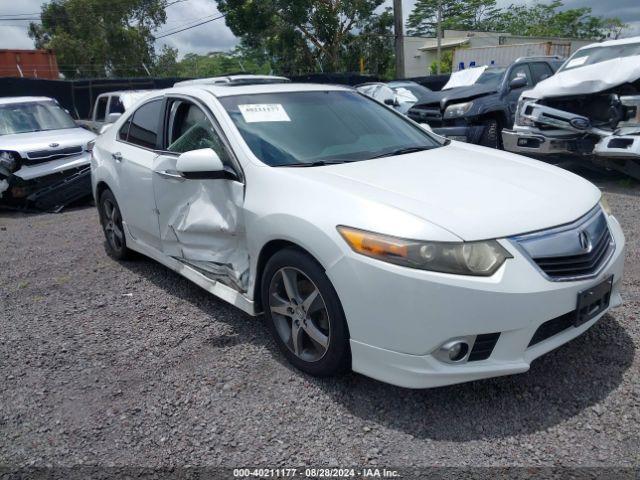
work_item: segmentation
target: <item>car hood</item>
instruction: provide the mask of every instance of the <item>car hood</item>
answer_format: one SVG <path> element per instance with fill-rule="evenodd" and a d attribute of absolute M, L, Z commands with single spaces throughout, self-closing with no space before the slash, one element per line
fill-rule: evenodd
<path fill-rule="evenodd" d="M 602 92 L 623 84 L 634 82 L 640 78 L 640 56 L 631 56 L 633 57 L 618 58 L 591 65 L 583 66 L 560 72 L 540 82 L 531 90 L 524 93 L 523 97 L 535 99 L 543 98 L 589 94 Z"/>
<path fill-rule="evenodd" d="M 454 88 L 427 94 L 414 106 L 414 108 L 428 105 L 439 104 L 442 109 L 443 109 L 449 104 L 455 101 L 469 100 L 475 98 L 497 92 L 495 87 L 483 85 L 470 85 L 472 86 Z"/>
<path fill-rule="evenodd" d="M 23 133 L 4 135 L 0 135 L 0 150 L 17 151 L 24 159 L 29 151 L 54 150 L 75 146 L 84 146 L 90 141 L 97 137 L 95 134 L 79 127 L 75 128 Z M 58 145 L 52 146 L 54 144 Z"/>
<path fill-rule="evenodd" d="M 413 215 L 447 230 L 465 241 L 501 238 L 548 228 L 572 222 L 592 209 L 600 199 L 601 193 L 593 184 L 569 172 L 547 164 L 516 155 L 476 146 L 454 142 L 447 146 L 423 152 L 351 163 L 320 167 L 287 169 L 307 178 Z"/>

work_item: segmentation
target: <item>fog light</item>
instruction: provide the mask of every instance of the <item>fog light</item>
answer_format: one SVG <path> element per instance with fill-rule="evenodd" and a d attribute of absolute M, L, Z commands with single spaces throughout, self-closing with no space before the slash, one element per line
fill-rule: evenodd
<path fill-rule="evenodd" d="M 441 357 L 444 357 L 447 361 L 452 362 L 458 362 L 464 360 L 469 352 L 469 345 L 467 342 L 460 340 L 454 340 L 443 345 L 440 349 L 441 353 Z"/>

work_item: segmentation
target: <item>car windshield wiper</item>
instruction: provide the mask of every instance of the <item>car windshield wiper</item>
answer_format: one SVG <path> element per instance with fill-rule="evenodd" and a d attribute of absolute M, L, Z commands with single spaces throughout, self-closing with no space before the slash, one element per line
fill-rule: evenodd
<path fill-rule="evenodd" d="M 303 162 L 288 164 L 274 165 L 277 167 L 311 167 L 331 165 L 339 164 L 357 161 L 358 160 L 349 160 L 345 159 L 339 160 L 320 160 L 312 162 Z"/>
<path fill-rule="evenodd" d="M 374 156 L 369 158 L 372 159 L 381 158 L 391 156 L 401 155 L 405 154 L 418 152 L 435 148 L 431 146 L 414 146 L 412 147 L 408 147 L 394 150 L 389 152 L 385 152 Z"/>

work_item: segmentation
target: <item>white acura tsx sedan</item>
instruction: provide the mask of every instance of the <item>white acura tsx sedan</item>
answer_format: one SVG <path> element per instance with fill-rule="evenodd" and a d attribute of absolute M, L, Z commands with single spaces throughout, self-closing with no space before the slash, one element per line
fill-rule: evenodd
<path fill-rule="evenodd" d="M 240 84 L 189 84 L 151 94 L 124 115 L 96 141 L 92 151 L 92 183 L 109 254 L 123 260 L 134 250 L 157 261 L 253 316 L 263 313 L 280 349 L 296 367 L 313 375 L 329 375 L 348 369 L 397 385 L 418 389 L 528 371 L 532 360 L 585 332 L 611 308 L 619 306 L 624 254 L 624 234 L 594 185 L 571 173 L 525 157 L 442 139 L 388 107 L 349 89 L 336 86 L 245 81 Z"/>

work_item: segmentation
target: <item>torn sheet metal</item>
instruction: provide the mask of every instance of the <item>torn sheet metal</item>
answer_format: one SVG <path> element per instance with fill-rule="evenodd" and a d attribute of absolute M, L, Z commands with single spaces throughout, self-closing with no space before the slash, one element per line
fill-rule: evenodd
<path fill-rule="evenodd" d="M 244 223 L 241 218 L 244 198 L 244 185 L 234 181 L 212 180 L 192 180 L 184 181 L 167 179 L 159 175 L 154 175 L 154 190 L 159 218 L 160 233 L 163 252 L 181 262 L 187 264 L 201 273 L 242 293 L 246 292 L 249 281 L 249 257 L 243 230 Z M 156 161 L 155 170 L 165 169 L 175 158 L 160 156 Z"/>

